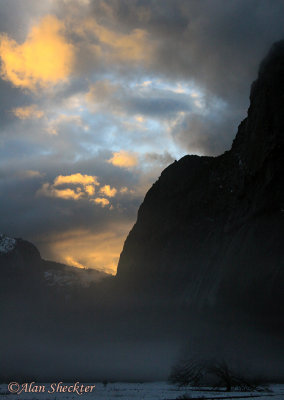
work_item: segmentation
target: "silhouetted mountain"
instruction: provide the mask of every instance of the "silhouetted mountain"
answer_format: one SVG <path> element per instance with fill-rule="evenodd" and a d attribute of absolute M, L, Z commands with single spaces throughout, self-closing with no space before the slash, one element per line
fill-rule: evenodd
<path fill-rule="evenodd" d="M 185 156 L 165 169 L 158 180 L 148 192 L 138 212 L 137 221 L 127 238 L 118 264 L 117 281 L 123 287 L 130 287 L 138 294 L 147 289 L 148 293 L 160 293 L 177 298 L 198 308 L 220 305 L 229 307 L 233 305 L 262 313 L 284 310 L 284 192 L 283 188 L 284 120 L 284 40 L 275 44 L 260 66 L 258 79 L 252 84 L 250 98 L 251 102 L 247 117 L 240 125 L 231 149 L 218 157 Z"/>
<path fill-rule="evenodd" d="M 11 289 L 11 286 L 19 288 L 21 286 L 35 288 L 42 285 L 47 286 L 59 286 L 63 288 L 69 287 L 80 286 L 87 287 L 93 282 L 98 282 L 109 275 L 105 273 L 94 269 L 82 269 L 42 259 L 38 250 L 34 245 L 29 242 L 19 238 L 11 238 L 1 233 L 0 238 L 0 258 L 1 280 L 5 287 Z"/>

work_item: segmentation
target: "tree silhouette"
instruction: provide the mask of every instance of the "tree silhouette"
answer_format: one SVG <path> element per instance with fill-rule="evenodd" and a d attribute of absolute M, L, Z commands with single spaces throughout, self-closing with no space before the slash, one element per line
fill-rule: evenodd
<path fill-rule="evenodd" d="M 246 379 L 231 368 L 228 365 L 225 361 L 207 360 L 182 359 L 173 367 L 169 379 L 169 381 L 180 386 L 187 386 L 189 385 L 194 387 L 209 386 L 215 389 L 218 388 L 225 387 L 226 391 L 230 392 L 233 388 L 242 391 L 253 391 L 259 389 L 258 385 Z"/>

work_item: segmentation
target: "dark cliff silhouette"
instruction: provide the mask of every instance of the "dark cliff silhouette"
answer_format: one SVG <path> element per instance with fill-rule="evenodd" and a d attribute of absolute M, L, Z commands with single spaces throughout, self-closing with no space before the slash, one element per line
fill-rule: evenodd
<path fill-rule="evenodd" d="M 125 243 L 118 266 L 117 279 L 121 285 L 143 290 L 147 287 L 149 293 L 164 292 L 165 296 L 172 295 L 196 307 L 215 307 L 219 305 L 235 306 L 255 312 L 281 315 L 284 310 L 284 193 L 283 187 L 284 169 L 284 40 L 275 44 L 260 66 L 258 79 L 252 84 L 250 98 L 251 102 L 247 117 L 240 125 L 231 149 L 218 157 L 186 156 L 166 168 L 147 194 L 139 210 L 137 220 Z"/>

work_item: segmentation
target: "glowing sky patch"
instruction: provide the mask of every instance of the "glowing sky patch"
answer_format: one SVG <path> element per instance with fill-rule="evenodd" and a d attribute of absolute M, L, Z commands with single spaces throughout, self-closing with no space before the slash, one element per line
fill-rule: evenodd
<path fill-rule="evenodd" d="M 119 256 L 119 253 L 131 224 L 127 223 L 121 223 L 119 224 L 113 224 L 107 229 L 102 229 L 100 233 L 96 233 L 86 230 L 80 230 L 76 229 L 52 236 L 50 244 L 54 255 L 57 255 L 57 259 L 61 262 L 79 267 L 80 266 L 88 268 L 96 268 L 115 275 Z M 100 210 L 105 211 L 103 207 Z M 75 263 L 72 262 L 73 259 Z"/>
<path fill-rule="evenodd" d="M 33 104 L 33 105 L 22 107 L 18 107 L 14 108 L 11 110 L 12 112 L 17 118 L 22 119 L 35 119 L 42 118 L 44 115 L 44 111 L 40 110 L 37 106 L 38 105 Z"/>
<path fill-rule="evenodd" d="M 104 198 L 96 198 L 92 200 L 93 202 L 102 206 L 103 207 L 105 207 L 110 204 L 110 201 L 108 199 Z"/>
<path fill-rule="evenodd" d="M 106 185 L 102 187 L 101 186 L 100 193 L 101 193 L 108 197 L 114 197 L 116 195 L 117 191 L 117 189 L 113 187 L 112 189 L 110 186 L 111 185 Z"/>
<path fill-rule="evenodd" d="M 0 55 L 2 62 L 1 72 L 2 78 L 19 87 L 35 90 L 38 86 L 44 88 L 54 85 L 65 80 L 69 75 L 71 71 L 74 53 L 73 55 L 74 50 L 72 45 L 66 41 L 63 35 L 64 29 L 64 23 L 51 15 L 47 15 L 36 25 L 32 27 L 26 39 L 22 44 L 18 44 L 15 40 L 4 34 L 0 36 Z"/>
<path fill-rule="evenodd" d="M 136 155 L 132 153 L 128 152 L 124 150 L 122 150 L 118 152 L 114 152 L 112 156 L 108 161 L 108 163 L 110 163 L 115 166 L 122 168 L 130 168 L 135 166 L 138 164 L 138 160 Z"/>

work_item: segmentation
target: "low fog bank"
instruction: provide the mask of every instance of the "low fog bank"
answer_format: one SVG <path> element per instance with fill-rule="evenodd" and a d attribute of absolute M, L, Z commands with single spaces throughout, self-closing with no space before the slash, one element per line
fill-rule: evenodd
<path fill-rule="evenodd" d="M 269 382 L 284 381 L 283 366 L 283 330 L 277 328 L 272 320 L 264 324 L 256 318 L 236 312 L 229 313 L 225 310 L 197 310 L 181 305 L 158 302 L 149 300 L 148 305 L 138 307 L 133 297 L 132 303 L 130 296 L 120 300 L 114 290 L 105 302 L 98 294 L 97 302 L 86 302 L 84 308 L 78 292 L 72 298 L 54 298 L 54 303 L 44 301 L 45 297 L 36 298 L 27 293 L 12 296 L 2 309 L 2 318 L 4 322 L 0 335 L 2 364 L 1 381 L 19 380 L 24 381 L 68 381 L 79 380 L 83 382 L 108 381 L 150 381 L 167 379 L 175 362 L 181 358 L 210 359 L 223 360 L 249 375 Z"/>

